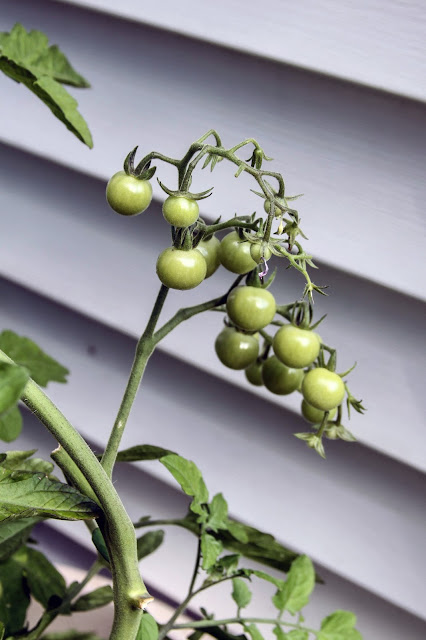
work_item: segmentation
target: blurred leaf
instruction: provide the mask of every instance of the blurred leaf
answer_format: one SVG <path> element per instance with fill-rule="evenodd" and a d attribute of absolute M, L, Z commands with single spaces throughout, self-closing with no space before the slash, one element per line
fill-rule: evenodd
<path fill-rule="evenodd" d="M 9 330 L 5 330 L 0 335 L 0 347 L 15 363 L 24 367 L 29 371 L 32 378 L 38 385 L 45 387 L 50 380 L 62 383 L 67 382 L 66 377 L 69 371 L 48 355 L 34 342 L 28 338 L 20 336 Z"/>
<path fill-rule="evenodd" d="M 49 633 L 43 636 L 42 636 L 41 640 L 103 640 L 99 636 L 94 633 L 90 632 L 83 632 L 75 630 L 69 630 L 65 631 L 60 631 Z"/>
<path fill-rule="evenodd" d="M 337 610 L 322 620 L 319 634 L 318 635 L 318 640 L 355 640 L 362 639 L 361 634 L 354 628 L 356 623 L 356 616 L 352 612 L 341 610 Z"/>
<path fill-rule="evenodd" d="M 202 563 L 202 568 L 207 571 L 215 564 L 218 557 L 222 550 L 222 545 L 220 541 L 216 540 L 213 536 L 209 534 L 204 532 L 201 537 L 201 551 L 203 560 Z"/>
<path fill-rule="evenodd" d="M 170 454 L 174 454 L 174 452 L 163 448 L 152 445 L 137 445 L 119 452 L 118 451 L 117 461 L 122 462 L 144 461 L 157 460 Z"/>
<path fill-rule="evenodd" d="M 21 565 L 29 588 L 33 597 L 42 604 L 44 608 L 53 608 L 59 605 L 66 593 L 66 584 L 63 577 L 46 557 L 43 553 L 34 549 L 25 546 L 20 548 L 14 555 L 14 559 Z"/>
<path fill-rule="evenodd" d="M 9 474 L 13 473 L 3 469 L 3 475 L 0 479 L 0 521 L 21 519 L 35 516 L 50 517 L 57 519 L 74 520 L 93 518 L 101 515 L 101 509 L 97 504 L 68 485 L 50 479 L 43 475 L 33 474 L 28 477 L 15 479 Z"/>
<path fill-rule="evenodd" d="M 20 547 L 26 542 L 34 525 L 40 521 L 40 518 L 27 518 L 10 522 L 4 522 L 0 523 L 0 562 L 3 562 L 7 559 Z"/>
<path fill-rule="evenodd" d="M 247 584 L 243 579 L 239 578 L 233 578 L 232 580 L 233 588 L 232 593 L 232 597 L 236 604 L 239 609 L 247 607 L 250 602 L 252 598 L 252 594 Z"/>
<path fill-rule="evenodd" d="M 112 588 L 108 585 L 97 588 L 91 592 L 80 597 L 72 604 L 71 609 L 73 611 L 88 611 L 105 606 L 113 601 L 113 593 Z"/>
<path fill-rule="evenodd" d="M 26 471 L 36 473 L 42 473 L 45 475 L 49 475 L 55 466 L 50 462 L 39 458 L 34 458 L 30 457 L 35 453 L 36 450 L 30 450 L 28 451 L 9 451 L 7 452 L 5 461 L 1 462 L 0 465 L 5 469 L 12 471 Z"/>
<path fill-rule="evenodd" d="M 157 530 L 148 532 L 142 536 L 137 539 L 137 552 L 139 561 L 152 553 L 161 546 L 164 539 L 164 530 Z"/>
<path fill-rule="evenodd" d="M 98 526 L 92 531 L 92 541 L 97 550 L 102 557 L 108 562 L 110 561 L 108 550 L 102 533 Z"/>
<path fill-rule="evenodd" d="M 202 475 L 195 463 L 176 454 L 170 454 L 160 459 L 160 461 L 170 472 L 180 485 L 182 489 L 187 495 L 194 496 L 198 502 L 202 504 L 208 502 L 208 491 L 203 479 Z"/>
<path fill-rule="evenodd" d="M 158 640 L 158 626 L 154 618 L 148 613 L 145 611 L 142 615 L 140 624 L 138 632 L 135 640 Z"/>
<path fill-rule="evenodd" d="M 262 635 L 258 628 L 255 624 L 250 624 L 248 625 L 244 625 L 245 632 L 246 631 L 247 631 L 252 639 L 253 640 L 264 640 Z"/>
<path fill-rule="evenodd" d="M 286 610 L 294 614 L 304 607 L 308 603 L 310 594 L 313 590 L 315 583 L 315 572 L 311 560 L 306 556 L 299 556 L 292 564 L 286 580 L 282 588 L 278 590 L 273 599 L 274 606 L 280 611 Z"/>
<path fill-rule="evenodd" d="M 26 612 L 30 602 L 29 592 L 24 580 L 22 566 L 12 557 L 5 562 L 0 564 L 0 591 L 1 595 L 0 602 L 0 620 L 5 624 L 5 637 L 18 632 L 22 629 L 25 622 Z"/>
<path fill-rule="evenodd" d="M 0 362 L 0 416 L 8 411 L 16 405 L 21 396 L 29 378 L 29 375 L 27 370 L 15 364 L 11 364 L 4 362 Z"/>
<path fill-rule="evenodd" d="M 22 424 L 23 424 L 21 412 L 17 406 L 13 406 L 0 416 L 0 440 L 8 443 L 14 441 L 20 435 L 22 428 Z"/>
<path fill-rule="evenodd" d="M 213 498 L 209 506 L 209 516 L 207 522 L 207 527 L 216 532 L 220 529 L 225 530 L 228 528 L 228 505 L 222 494 L 223 493 L 217 493 Z"/>

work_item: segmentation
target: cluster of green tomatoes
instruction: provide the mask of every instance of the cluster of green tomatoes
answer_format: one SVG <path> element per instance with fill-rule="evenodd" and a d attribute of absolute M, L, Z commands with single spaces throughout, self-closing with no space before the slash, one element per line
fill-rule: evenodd
<path fill-rule="evenodd" d="M 226 325 L 216 338 L 215 345 L 216 354 L 223 365 L 234 370 L 244 370 L 247 379 L 252 385 L 264 386 L 273 394 L 286 395 L 298 390 L 303 395 L 302 414 L 309 423 L 320 425 L 333 419 L 347 392 L 341 376 L 334 371 L 331 358 L 326 366 L 322 350 L 323 346 L 319 335 L 303 322 L 298 326 L 297 322 L 284 323 L 274 320 L 277 310 L 275 298 L 263 284 L 263 279 L 256 278 L 254 286 L 250 283 L 232 288 L 226 298 Z M 190 234 L 189 246 L 179 242 L 161 252 L 157 260 L 156 271 L 161 282 L 169 288 L 181 290 L 193 289 L 222 265 L 228 270 L 238 275 L 257 273 L 261 262 L 265 265 L 271 254 L 268 246 L 257 241 L 251 242 L 237 230 L 231 230 L 220 241 L 215 235 L 205 236 L 197 242 L 197 236 Z M 149 180 L 138 179 L 121 171 L 113 176 L 107 186 L 107 200 L 113 209 L 123 215 L 132 216 L 142 212 L 149 206 L 152 198 L 152 188 Z M 167 191 L 168 195 L 163 204 L 163 215 L 176 234 L 182 231 L 182 237 L 199 220 L 199 206 L 196 200 L 183 193 Z M 277 329 L 273 338 L 262 331 L 271 324 Z M 260 346 L 260 337 L 266 341 Z"/>

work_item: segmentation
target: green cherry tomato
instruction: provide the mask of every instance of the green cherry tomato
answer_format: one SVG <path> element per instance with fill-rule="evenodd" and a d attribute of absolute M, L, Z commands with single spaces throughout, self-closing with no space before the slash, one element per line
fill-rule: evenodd
<path fill-rule="evenodd" d="M 196 201 L 183 196 L 169 196 L 164 202 L 162 207 L 163 215 L 167 222 L 172 225 L 179 228 L 189 227 L 197 221 L 199 214 L 199 207 Z"/>
<path fill-rule="evenodd" d="M 157 260 L 156 268 L 157 274 L 161 282 L 166 286 L 173 289 L 184 290 L 191 289 L 199 285 L 205 279 L 207 267 L 205 260 L 199 251 L 192 249 L 187 251 L 169 247 L 160 254 Z"/>
<path fill-rule="evenodd" d="M 207 278 L 214 274 L 218 268 L 220 264 L 219 256 L 218 251 L 220 245 L 220 241 L 216 236 L 212 236 L 207 240 L 203 240 L 198 244 L 196 248 L 203 256 L 205 260 L 207 265 L 207 269 L 206 278 Z"/>
<path fill-rule="evenodd" d="M 313 424 L 321 424 L 325 412 L 315 408 L 307 403 L 306 400 L 302 400 L 301 409 L 302 414 L 306 421 Z M 333 419 L 336 413 L 336 407 L 329 412 L 329 420 Z"/>
<path fill-rule="evenodd" d="M 219 252 L 219 258 L 222 265 L 231 272 L 238 274 L 243 274 L 247 273 L 255 268 L 257 263 L 252 258 L 250 254 L 250 243 L 247 241 L 242 241 L 236 231 L 233 231 L 225 236 L 220 243 Z"/>
<path fill-rule="evenodd" d="M 262 386 L 263 384 L 262 373 L 262 369 L 263 363 L 258 363 L 260 362 L 255 361 L 245 369 L 245 374 L 247 381 L 256 386 Z"/>
<path fill-rule="evenodd" d="M 281 327 L 274 336 L 273 345 L 274 353 L 282 363 L 294 368 L 303 368 L 308 366 L 314 362 L 319 355 L 320 347 L 320 338 L 316 333 L 310 330 L 302 329 L 291 324 L 288 324 Z"/>
<path fill-rule="evenodd" d="M 106 196 L 108 203 L 114 211 L 125 216 L 134 216 L 139 214 L 146 210 L 150 204 L 152 199 L 152 187 L 150 181 L 138 179 L 134 176 L 125 174 L 125 171 L 119 171 L 111 177 L 106 188 Z"/>
<path fill-rule="evenodd" d="M 339 375 L 324 368 L 320 367 L 311 370 L 305 374 L 302 386 L 302 394 L 305 400 L 313 407 L 323 411 L 329 411 L 341 404 L 345 395 L 345 389 L 344 384 Z"/>
<path fill-rule="evenodd" d="M 263 382 L 266 388 L 273 393 L 280 395 L 287 395 L 297 390 L 304 375 L 303 369 L 298 369 L 290 368 L 280 362 L 276 356 L 272 356 L 264 362 L 262 369 L 262 376 Z"/>
<path fill-rule="evenodd" d="M 226 307 L 227 313 L 232 322 L 240 328 L 246 331 L 257 331 L 266 326 L 271 322 L 275 315 L 276 309 L 276 303 L 273 295 L 267 290 L 251 286 L 240 286 L 233 289 L 229 294 L 227 298 Z"/>
<path fill-rule="evenodd" d="M 264 209 L 267 214 L 269 214 L 271 205 L 270 204 L 270 200 L 266 199 L 264 202 Z M 275 208 L 274 215 L 277 216 L 282 215 L 283 213 L 276 205 Z M 276 198 L 281 204 L 285 205 L 284 199 Z"/>
<path fill-rule="evenodd" d="M 215 348 L 217 356 L 222 363 L 229 368 L 236 370 L 244 369 L 256 360 L 258 355 L 259 347 L 258 337 L 255 335 L 250 335 L 242 333 L 231 327 L 225 327 L 217 337 L 215 343 Z"/>
<path fill-rule="evenodd" d="M 266 261 L 269 260 L 272 254 L 271 249 L 266 245 L 263 249 L 261 244 L 251 243 L 250 252 L 251 257 L 256 263 L 260 263 L 260 262 L 263 257 Z"/>

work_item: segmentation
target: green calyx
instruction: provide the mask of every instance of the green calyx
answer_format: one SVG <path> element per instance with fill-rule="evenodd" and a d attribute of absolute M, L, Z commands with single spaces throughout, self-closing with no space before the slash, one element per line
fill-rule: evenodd
<path fill-rule="evenodd" d="M 158 183 L 164 192 L 169 196 L 182 197 L 195 201 L 204 199 L 208 197 L 212 194 L 213 187 L 205 191 L 198 193 L 191 193 L 187 190 L 181 191 L 183 190 L 172 190 L 165 186 L 161 181 L 157 179 Z"/>
<path fill-rule="evenodd" d="M 137 179 L 144 180 L 150 180 L 156 172 L 156 167 L 151 167 L 151 161 L 145 162 L 143 161 L 135 167 L 134 164 L 135 157 L 138 146 L 136 146 L 126 157 L 123 166 L 124 170 L 127 175 L 131 175 Z"/>

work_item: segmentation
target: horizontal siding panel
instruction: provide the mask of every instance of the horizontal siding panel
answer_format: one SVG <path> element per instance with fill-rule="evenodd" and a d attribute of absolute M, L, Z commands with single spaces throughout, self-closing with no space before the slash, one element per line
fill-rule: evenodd
<path fill-rule="evenodd" d="M 0 163 L 4 168 L 0 178 L 1 207 L 4 212 L 3 233 L 7 240 L 1 250 L 0 274 L 134 337 L 139 335 L 151 309 L 159 284 L 154 268 L 157 255 L 169 242 L 169 232 L 158 205 L 154 204 L 145 215 L 130 219 L 114 215 L 104 202 L 104 183 L 4 147 Z M 426 410 L 422 387 L 425 359 L 418 347 L 423 341 L 424 304 L 324 266 L 314 274 L 317 282 L 330 285 L 330 297 L 316 299 L 316 314 L 329 313 L 321 331 L 322 338 L 339 349 L 339 369 L 346 370 L 357 360 L 359 366 L 351 375 L 352 390 L 364 399 L 369 409 L 364 417 L 353 415 L 351 428 L 362 442 L 417 468 L 425 470 L 426 434 L 422 423 Z M 214 338 L 222 326 L 219 314 L 213 313 L 186 323 L 167 337 L 161 346 L 168 352 L 235 384 L 245 386 L 244 374 L 226 369 L 218 362 L 213 349 Z M 181 293 L 171 292 L 165 308 L 165 318 L 178 308 L 216 297 L 227 290 L 233 279 L 227 271 L 221 269 L 194 291 Z M 300 298 L 304 280 L 298 273 L 281 269 L 272 289 L 281 304 Z M 268 393 L 268 400 L 298 412 L 300 399 L 292 396 L 280 397 Z M 264 395 L 264 390 L 253 389 L 253 393 Z"/>
<path fill-rule="evenodd" d="M 0 103 L 1 140 L 105 179 L 118 169 L 127 151 L 139 142 L 143 151 L 155 149 L 180 157 L 188 144 L 214 125 L 223 135 L 224 144 L 230 145 L 248 136 L 255 136 L 275 160 L 270 168 L 282 170 L 290 193 L 306 193 L 299 207 L 309 242 L 306 247 L 321 261 L 419 298 L 426 298 L 426 283 L 417 262 L 424 246 L 423 204 L 426 198 L 423 169 L 426 141 L 425 112 L 422 105 L 346 85 L 336 81 L 199 42 L 78 8 L 39 0 L 19 3 L 3 2 L 0 29 L 8 29 L 18 19 L 28 27 L 41 27 L 69 54 L 74 64 L 94 83 L 91 91 L 76 92 L 83 112 L 93 130 L 96 148 L 90 152 L 63 130 L 63 125 L 54 121 L 49 111 L 22 87 L 5 78 L 0 78 L 0 91 L 4 97 Z M 248 189 L 254 185 L 243 175 L 236 182 L 231 169 L 223 164 L 216 169 L 214 196 L 203 203 L 202 212 L 208 218 L 259 209 L 259 200 Z M 193 183 L 197 190 L 211 186 L 210 174 L 203 174 Z M 173 186 L 172 174 L 162 169 L 160 175 Z M 162 197 L 158 184 L 154 184 L 155 197 Z M 249 196 L 241 202 L 242 188 Z"/>
<path fill-rule="evenodd" d="M 135 0 L 121 0 L 120 4 L 112 0 L 61 0 L 66 4 L 74 4 L 166 29 L 213 43 L 369 86 L 424 101 L 426 97 L 426 59 L 425 50 L 426 8 L 421 0 L 402 1 L 396 0 L 359 0 L 355 3 L 350 0 L 267 0 L 260 5 L 242 0 L 217 0 L 213 3 L 201 3 L 196 0 L 183 0 L 177 9 L 174 0 L 146 3 Z"/>
<path fill-rule="evenodd" d="M 240 390 L 163 353 L 155 353 L 150 362 L 144 380 L 144 385 L 134 405 L 122 446 L 146 442 L 168 447 L 196 461 L 202 470 L 211 494 L 225 489 L 232 514 L 250 524 L 269 530 L 285 544 L 307 553 L 327 569 L 419 616 L 424 616 L 423 577 L 417 568 L 425 561 L 423 543 L 425 518 L 422 502 L 423 475 L 356 444 L 330 443 L 326 463 L 291 435 L 294 429 L 300 431 L 304 426 L 300 418 L 245 391 Z M 70 367 L 72 374 L 68 385 L 50 385 L 49 394 L 71 421 L 98 448 L 104 443 L 118 406 L 136 342 L 3 281 L 1 287 L 0 326 L 12 326 L 20 333 L 32 336 L 51 354 Z M 156 496 L 154 480 L 137 479 L 136 468 L 128 479 L 119 473 L 116 486 L 123 493 L 132 518 L 142 516 L 140 502 L 160 516 L 168 509 Z M 144 467 L 154 478 L 176 486 L 167 472 L 157 463 L 147 463 Z M 30 419 L 21 442 L 14 443 L 12 447 L 38 442 L 40 429 L 35 428 Z M 54 440 L 46 434 L 46 447 L 54 447 Z M 181 498 L 171 510 L 180 513 Z M 198 348 L 195 338 L 191 348 Z"/>

